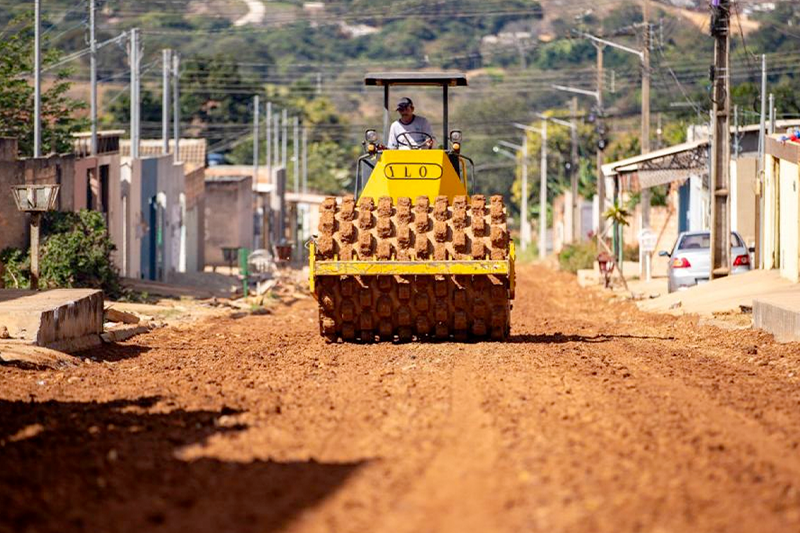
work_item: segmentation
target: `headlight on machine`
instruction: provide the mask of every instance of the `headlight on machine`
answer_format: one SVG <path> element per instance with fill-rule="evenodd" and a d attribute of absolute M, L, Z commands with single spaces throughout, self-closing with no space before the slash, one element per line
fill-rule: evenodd
<path fill-rule="evenodd" d="M 450 134 L 450 138 L 452 149 L 456 153 L 460 152 L 461 145 L 462 139 L 462 132 L 459 130 L 453 130 Z"/>
<path fill-rule="evenodd" d="M 365 134 L 365 139 L 367 143 L 369 143 L 374 144 L 378 142 L 378 135 L 376 131 L 377 130 L 368 129 Z"/>

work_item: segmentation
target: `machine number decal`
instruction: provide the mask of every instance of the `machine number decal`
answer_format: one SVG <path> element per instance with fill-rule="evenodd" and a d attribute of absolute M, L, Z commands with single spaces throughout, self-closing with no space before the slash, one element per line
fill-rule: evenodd
<path fill-rule="evenodd" d="M 385 166 L 384 173 L 385 177 L 389 179 L 431 180 L 437 180 L 441 178 L 443 174 L 443 169 L 441 165 L 430 163 L 391 163 Z"/>

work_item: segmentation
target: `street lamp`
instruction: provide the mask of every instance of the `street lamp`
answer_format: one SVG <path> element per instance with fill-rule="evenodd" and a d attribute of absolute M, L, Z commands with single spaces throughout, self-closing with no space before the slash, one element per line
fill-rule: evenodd
<path fill-rule="evenodd" d="M 60 185 L 48 184 L 44 185 L 24 185 L 11 187 L 18 211 L 31 214 L 31 276 L 30 285 L 32 290 L 38 290 L 39 274 L 39 231 L 42 214 L 55 208 Z"/>
<path fill-rule="evenodd" d="M 522 152 L 522 189 L 520 227 L 520 242 L 522 251 L 526 251 L 531 238 L 530 231 L 530 226 L 528 221 L 528 147 L 527 136 L 524 136 L 522 146 L 515 145 L 501 140 L 498 143 L 509 148 Z M 517 159 L 516 155 L 498 146 L 494 146 L 492 151 L 516 161 Z"/>

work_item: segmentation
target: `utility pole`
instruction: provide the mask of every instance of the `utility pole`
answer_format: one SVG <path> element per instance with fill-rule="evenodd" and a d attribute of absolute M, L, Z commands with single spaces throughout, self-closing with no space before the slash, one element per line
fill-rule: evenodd
<path fill-rule="evenodd" d="M 280 164 L 280 115 L 276 110 L 273 117 L 273 160 L 272 164 L 274 168 L 278 168 Z"/>
<path fill-rule="evenodd" d="M 650 83 L 651 79 L 650 70 L 650 51 L 651 39 L 650 16 L 650 0 L 644 0 L 642 5 L 644 30 L 643 46 L 641 58 L 642 62 L 642 75 L 641 108 L 642 117 L 641 128 L 641 154 L 644 155 L 650 152 Z M 650 224 L 651 188 L 641 188 L 641 224 L 643 230 L 649 230 Z M 644 262 L 639 261 L 642 267 Z M 643 272 L 639 274 L 647 274 Z"/>
<path fill-rule="evenodd" d="M 769 127 L 768 131 L 770 135 L 774 134 L 776 130 L 775 122 L 776 118 L 776 114 L 774 94 L 770 92 L 769 97 Z"/>
<path fill-rule="evenodd" d="M 90 110 L 91 132 L 90 150 L 92 156 L 96 156 L 98 151 L 98 119 L 97 82 L 97 53 L 96 30 L 96 0 L 89 0 L 90 20 L 90 82 L 91 86 L 90 93 Z"/>
<path fill-rule="evenodd" d="M 603 234 L 604 226 L 604 219 L 603 215 L 605 206 L 605 179 L 602 168 L 604 161 L 605 137 L 605 127 L 603 117 L 604 112 L 603 107 L 603 99 L 604 65 L 603 61 L 604 45 L 595 43 L 597 55 L 597 126 L 599 137 L 596 156 L 597 176 L 598 212 L 598 237 Z"/>
<path fill-rule="evenodd" d="M 527 247 L 531 240 L 530 224 L 528 220 L 528 201 L 529 197 L 528 178 L 528 166 L 529 146 L 527 133 L 523 133 L 522 154 L 522 194 L 521 217 L 520 223 L 521 225 L 521 243 L 523 252 L 527 250 Z"/>
<path fill-rule="evenodd" d="M 571 99 L 570 111 L 571 115 L 570 125 L 571 135 L 571 153 L 570 176 L 570 187 L 572 198 L 572 229 L 571 242 L 578 243 L 581 239 L 581 219 L 579 195 L 579 163 L 577 117 L 578 105 L 577 96 Z"/>
<path fill-rule="evenodd" d="M 130 56 L 131 78 L 130 96 L 131 136 L 131 156 L 134 160 L 139 158 L 140 140 L 140 56 L 139 31 L 138 28 L 131 29 Z"/>
<path fill-rule="evenodd" d="M 729 35 L 730 17 L 730 0 L 712 0 L 711 34 L 714 38 L 714 65 L 712 69 L 713 95 L 712 121 L 713 119 L 711 170 L 710 180 L 712 193 L 711 234 L 711 279 L 721 278 L 730 274 L 731 265 L 730 250 L 730 133 L 729 125 L 730 103 Z"/>
<path fill-rule="evenodd" d="M 643 0 L 643 15 L 644 33 L 643 46 L 641 58 L 642 64 L 642 82 L 641 103 L 642 113 L 641 136 L 641 152 L 643 155 L 650 152 L 650 82 L 651 78 L 650 71 L 650 47 L 651 43 L 650 12 L 650 0 Z"/>
<path fill-rule="evenodd" d="M 302 159 L 303 163 L 302 170 L 302 190 L 305 195 L 308 191 L 308 130 L 305 126 L 302 131 Z"/>
<path fill-rule="evenodd" d="M 266 156 L 265 163 L 270 169 L 270 175 L 274 168 L 272 164 L 272 102 L 268 101 L 266 104 L 266 110 L 265 125 L 266 131 L 265 135 L 266 143 Z"/>
<path fill-rule="evenodd" d="M 547 119 L 542 116 L 541 123 L 541 152 L 539 208 L 540 208 L 539 225 L 539 260 L 545 260 L 547 253 L 547 153 L 547 142 L 548 136 Z"/>
<path fill-rule="evenodd" d="M 767 72 L 766 55 L 762 54 L 761 104 L 760 115 L 760 123 L 758 143 L 757 176 L 755 202 L 755 233 L 756 241 L 754 261 L 758 268 L 762 268 L 761 261 L 762 232 L 761 215 L 762 211 L 763 183 L 765 171 L 764 165 L 765 147 L 765 135 L 767 79 Z"/>
<path fill-rule="evenodd" d="M 285 108 L 282 112 L 282 135 L 281 158 L 281 162 L 282 166 L 286 171 L 288 162 L 287 155 L 288 133 L 288 112 Z"/>
<path fill-rule="evenodd" d="M 41 54 L 41 0 L 35 0 L 35 40 L 34 63 L 34 137 L 33 155 L 35 159 L 42 156 L 41 115 L 41 71 L 42 67 Z"/>
<path fill-rule="evenodd" d="M 734 152 L 733 156 L 737 161 L 739 157 L 740 147 L 740 139 L 739 116 L 739 109 L 738 105 L 734 105 Z"/>
<path fill-rule="evenodd" d="M 169 154 L 170 148 L 170 109 L 171 105 L 170 84 L 171 83 L 170 76 L 172 59 L 171 54 L 171 50 L 165 48 L 162 52 L 162 141 L 163 139 L 162 153 L 165 155 Z"/>
<path fill-rule="evenodd" d="M 181 160 L 180 145 L 181 134 L 180 127 L 181 112 L 180 107 L 180 54 L 176 52 L 172 56 L 173 64 L 173 117 L 174 155 L 174 162 L 178 164 Z"/>
<path fill-rule="evenodd" d="M 259 167 L 259 152 L 260 146 L 259 137 L 260 115 L 260 99 L 259 95 L 254 95 L 254 115 L 253 126 L 254 130 L 253 149 L 253 187 L 258 183 Z"/>
<path fill-rule="evenodd" d="M 656 132 L 657 138 L 657 143 L 656 148 L 661 150 L 662 146 L 662 137 L 663 133 L 662 124 L 662 114 L 658 112 L 657 119 L 657 128 Z"/>
<path fill-rule="evenodd" d="M 299 119 L 296 115 L 293 119 L 293 168 L 294 190 L 295 194 L 300 192 L 300 158 Z"/>

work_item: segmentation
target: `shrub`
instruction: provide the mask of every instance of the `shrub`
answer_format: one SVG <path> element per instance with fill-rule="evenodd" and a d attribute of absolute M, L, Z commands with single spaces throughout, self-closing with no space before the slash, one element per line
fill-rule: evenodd
<path fill-rule="evenodd" d="M 587 269 L 592 269 L 596 260 L 597 252 L 596 242 L 592 241 L 575 244 L 566 245 L 559 254 L 559 263 L 561 270 L 573 273 L 577 273 L 578 270 Z"/>
<path fill-rule="evenodd" d="M 42 244 L 40 250 L 40 288 L 100 288 L 110 297 L 118 297 L 122 292 L 119 274 L 111 259 L 111 255 L 115 248 L 109 237 L 103 215 L 95 211 L 84 210 L 77 213 L 69 212 L 49 212 L 42 219 Z M 6 266 L 4 278 L 7 287 L 30 287 L 30 263 L 29 252 L 13 249 L 6 249 L 0 255 L 0 259 Z"/>

